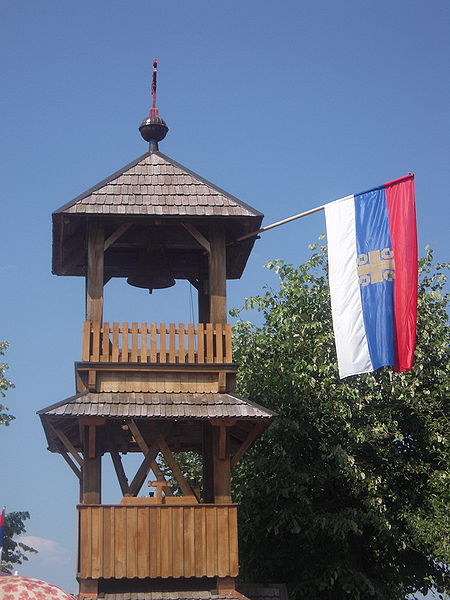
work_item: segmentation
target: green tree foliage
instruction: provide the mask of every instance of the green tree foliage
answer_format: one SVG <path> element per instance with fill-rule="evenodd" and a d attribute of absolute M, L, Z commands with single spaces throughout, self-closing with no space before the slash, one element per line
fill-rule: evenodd
<path fill-rule="evenodd" d="M 8 367 L 8 365 L 4 363 L 0 363 L 0 398 L 5 397 L 5 393 L 8 389 L 13 387 L 13 383 L 5 378 L 5 372 Z M 8 425 L 15 418 L 8 411 L 7 407 L 0 403 L 0 425 Z M 0 342 L 0 357 L 3 356 L 8 344 L 7 342 Z"/>
<path fill-rule="evenodd" d="M 29 512 L 12 512 L 5 515 L 4 536 L 4 542 L 2 555 L 0 557 L 0 570 L 11 573 L 14 565 L 19 564 L 28 559 L 26 553 L 36 553 L 36 550 L 20 542 L 13 540 L 14 536 L 25 533 L 24 521 L 29 518 Z M 4 375 L 8 365 L 0 362 L 0 398 L 4 397 L 6 391 L 14 386 L 12 382 L 6 379 Z M 8 426 L 15 417 L 8 412 L 9 409 L 0 403 L 0 425 Z M 8 344 L 7 342 L 0 342 L 0 356 L 3 356 Z"/>
<path fill-rule="evenodd" d="M 311 599 L 329 600 L 352 599 L 403 600 L 408 593 L 429 590 L 433 583 L 441 593 L 446 589 L 444 564 L 450 564 L 449 540 L 450 520 L 448 411 L 450 331 L 446 309 L 449 298 L 443 292 L 445 264 L 434 265 L 431 249 L 420 263 L 418 339 L 414 371 L 399 374 L 386 367 L 373 373 L 339 380 L 335 352 L 327 277 L 326 248 L 313 245 L 311 259 L 297 268 L 277 260 L 267 265 L 280 276 L 280 290 L 266 289 L 263 295 L 246 300 L 244 310 L 255 309 L 263 314 L 261 326 L 240 320 L 235 328 L 235 359 L 239 364 L 238 393 L 277 412 L 279 417 L 241 462 L 234 473 L 234 499 L 240 503 L 240 539 L 241 575 L 248 581 L 287 582 L 294 600 Z"/>
<path fill-rule="evenodd" d="M 24 521 L 30 517 L 29 512 L 12 512 L 5 515 L 4 538 L 4 542 L 1 566 L 1 570 L 8 573 L 12 573 L 15 565 L 21 564 L 25 561 L 29 560 L 27 554 L 38 552 L 33 548 L 14 539 L 15 536 L 25 533 Z"/>
<path fill-rule="evenodd" d="M 203 482 L 203 473 L 202 458 L 198 453 L 191 451 L 184 451 L 175 453 L 175 458 L 180 469 L 183 474 L 188 480 L 192 487 L 197 488 L 201 491 Z M 158 457 L 158 463 L 166 479 L 169 483 L 172 491 L 175 495 L 182 495 L 182 491 L 178 483 L 164 457 L 160 454 Z"/>

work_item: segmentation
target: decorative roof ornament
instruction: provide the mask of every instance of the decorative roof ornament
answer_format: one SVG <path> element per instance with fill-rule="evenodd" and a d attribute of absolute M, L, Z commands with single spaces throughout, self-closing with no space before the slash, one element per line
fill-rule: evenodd
<path fill-rule="evenodd" d="M 165 138 L 168 131 L 168 128 L 164 120 L 159 116 L 159 112 L 156 106 L 157 82 L 157 61 L 156 57 L 153 61 L 152 84 L 151 88 L 152 100 L 152 107 L 149 112 L 149 117 L 145 118 L 140 125 L 139 130 L 143 139 L 149 142 L 149 148 L 150 152 L 158 151 L 158 142 Z"/>

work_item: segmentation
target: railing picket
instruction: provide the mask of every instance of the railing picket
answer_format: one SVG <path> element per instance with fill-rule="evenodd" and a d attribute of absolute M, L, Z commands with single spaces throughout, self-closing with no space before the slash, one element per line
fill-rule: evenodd
<path fill-rule="evenodd" d="M 131 328 L 131 358 L 130 362 L 137 362 L 138 360 L 138 324 L 137 322 L 133 322 Z"/>
<path fill-rule="evenodd" d="M 224 328 L 225 338 L 225 351 L 224 362 L 227 363 L 231 363 L 232 361 L 232 328 L 230 324 L 225 324 Z"/>
<path fill-rule="evenodd" d="M 206 326 L 206 362 L 208 363 L 212 363 L 213 361 L 213 331 L 212 327 L 213 327 L 211 323 L 207 323 Z"/>
<path fill-rule="evenodd" d="M 150 326 L 150 362 L 152 363 L 156 363 L 157 361 L 157 330 L 156 325 L 157 324 L 153 323 Z"/>
<path fill-rule="evenodd" d="M 199 322 L 197 331 L 198 339 L 197 337 L 198 349 L 198 363 L 204 363 L 205 361 L 204 348 L 204 324 L 200 323 Z"/>
<path fill-rule="evenodd" d="M 112 362 L 119 362 L 119 326 L 118 322 L 113 322 L 112 335 L 112 347 L 111 358 Z"/>
<path fill-rule="evenodd" d="M 122 341 L 121 358 L 121 362 L 128 362 L 128 324 L 127 322 L 123 322 L 121 331 L 122 335 Z"/>
<path fill-rule="evenodd" d="M 93 333 L 92 340 L 92 356 L 91 360 L 94 362 L 98 362 L 100 358 L 100 335 L 101 323 L 98 321 L 93 321 L 92 324 Z"/>
<path fill-rule="evenodd" d="M 179 347 L 178 362 L 184 364 L 185 362 L 186 357 L 185 346 L 185 328 L 184 324 L 179 323 Z"/>
<path fill-rule="evenodd" d="M 101 349 L 101 354 L 100 358 L 101 362 L 110 362 L 110 354 L 109 347 L 110 343 L 109 336 L 109 322 L 104 322 L 101 330 L 102 334 L 101 343 L 102 348 Z"/>
<path fill-rule="evenodd" d="M 147 336 L 148 332 L 147 327 L 147 323 L 141 323 L 141 327 L 140 331 L 141 335 L 140 359 L 141 364 L 142 363 L 147 363 Z"/>
<path fill-rule="evenodd" d="M 167 363 L 166 346 L 166 327 L 165 323 L 161 323 L 160 326 L 160 353 L 159 362 L 163 363 Z"/>
<path fill-rule="evenodd" d="M 175 363 L 176 352 L 175 345 L 175 324 L 170 322 L 169 327 L 169 362 L 171 363 Z"/>
<path fill-rule="evenodd" d="M 82 353 L 82 360 L 86 362 L 90 361 L 91 338 L 91 321 L 85 321 L 83 325 L 83 330 Z"/>
<path fill-rule="evenodd" d="M 215 324 L 215 353 L 214 362 L 223 363 L 223 324 Z"/>
<path fill-rule="evenodd" d="M 188 363 L 194 363 L 195 361 L 195 350 L 194 327 L 193 323 L 189 323 L 188 326 Z"/>

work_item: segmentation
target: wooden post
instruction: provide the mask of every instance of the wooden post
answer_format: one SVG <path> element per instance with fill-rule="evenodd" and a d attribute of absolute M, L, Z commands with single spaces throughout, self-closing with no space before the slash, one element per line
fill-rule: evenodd
<path fill-rule="evenodd" d="M 103 224 L 96 221 L 90 221 L 88 231 L 88 260 L 86 278 L 86 321 L 102 321 L 103 301 L 104 269 L 104 233 Z"/>
<path fill-rule="evenodd" d="M 231 475 L 229 448 L 229 428 L 223 425 L 218 426 L 213 426 L 213 442 L 214 482 L 214 502 L 217 504 L 224 504 L 231 503 L 230 481 Z"/>
<path fill-rule="evenodd" d="M 226 295 L 226 257 L 225 234 L 224 228 L 217 225 L 210 228 L 210 243 L 211 251 L 209 257 L 209 284 L 210 306 L 210 322 L 223 324 L 227 322 Z"/>
<path fill-rule="evenodd" d="M 101 456 L 97 451 L 92 458 L 92 432 L 90 433 L 90 428 L 82 424 L 83 432 L 83 451 L 84 459 L 82 468 L 81 485 L 81 495 L 80 502 L 83 504 L 101 504 Z"/>
<path fill-rule="evenodd" d="M 208 280 L 200 280 L 198 288 L 198 317 L 199 323 L 206 323 L 210 322 L 210 298 L 208 292 L 209 284 Z"/>
<path fill-rule="evenodd" d="M 203 449 L 202 453 L 203 463 L 203 502 L 208 503 L 214 503 L 214 475 L 213 452 L 213 448 L 212 425 L 208 422 L 203 423 L 203 424 L 203 439 L 202 443 Z"/>

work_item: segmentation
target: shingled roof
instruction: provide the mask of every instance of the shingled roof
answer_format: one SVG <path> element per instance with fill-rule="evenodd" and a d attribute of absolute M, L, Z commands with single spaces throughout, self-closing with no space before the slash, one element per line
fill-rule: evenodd
<path fill-rule="evenodd" d="M 73 417 L 84 416 L 107 417 L 112 418 L 117 417 L 165 419 L 183 418 L 194 419 L 227 418 L 250 419 L 271 419 L 276 415 L 271 411 L 255 403 L 231 394 L 198 394 L 176 393 L 112 392 L 85 392 L 43 409 L 37 413 L 43 416 L 68 416 Z"/>
<path fill-rule="evenodd" d="M 159 215 L 182 216 L 252 217 L 263 217 L 261 213 L 158 151 L 153 151 L 145 154 L 79 196 L 56 211 L 55 214 L 62 213 L 66 214 L 139 215 L 155 216 Z"/>

